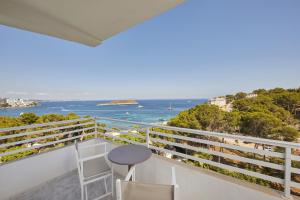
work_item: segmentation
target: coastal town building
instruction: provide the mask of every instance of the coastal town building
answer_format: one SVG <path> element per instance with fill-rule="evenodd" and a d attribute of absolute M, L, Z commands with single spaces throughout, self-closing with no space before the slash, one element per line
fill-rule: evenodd
<path fill-rule="evenodd" d="M 207 102 L 211 105 L 215 105 L 219 107 L 223 110 L 227 112 L 231 112 L 233 108 L 233 106 L 232 102 L 227 102 L 226 97 L 220 96 L 222 97 L 216 97 L 212 98 Z M 257 96 L 258 95 L 254 93 L 250 93 L 246 95 L 245 98 L 256 98 Z"/>
<path fill-rule="evenodd" d="M 0 101 L 0 107 L 29 107 L 37 105 L 37 103 L 33 101 L 29 100 L 25 100 L 21 98 L 1 98 Z"/>
<path fill-rule="evenodd" d="M 226 98 L 224 97 L 216 97 L 209 100 L 209 102 L 210 105 L 215 105 L 219 107 L 223 110 L 227 112 L 231 112 L 232 110 L 232 103 L 228 103 L 226 102 Z"/>
<path fill-rule="evenodd" d="M 226 98 L 224 97 L 216 97 L 211 99 L 210 98 L 209 103 L 212 105 L 216 105 L 220 107 L 221 107 L 221 108 L 226 106 Z"/>
<path fill-rule="evenodd" d="M 2 105 L 6 104 L 7 99 L 5 98 L 0 98 L 0 105 Z"/>
<path fill-rule="evenodd" d="M 257 97 L 257 94 L 253 93 L 250 93 L 246 95 L 246 98 L 253 98 Z"/>

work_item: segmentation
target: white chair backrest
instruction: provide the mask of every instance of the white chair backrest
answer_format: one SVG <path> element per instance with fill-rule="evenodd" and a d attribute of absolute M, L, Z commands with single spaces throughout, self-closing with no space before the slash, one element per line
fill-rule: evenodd
<path fill-rule="evenodd" d="M 105 159 L 106 154 L 107 156 L 107 144 L 106 142 L 93 144 L 78 144 L 76 141 L 75 144 L 75 153 L 80 182 L 82 183 L 84 179 L 83 173 L 84 175 L 84 168 L 83 170 L 84 165 L 83 162 L 96 158 L 104 157 L 103 158 Z"/>
<path fill-rule="evenodd" d="M 171 170 L 172 174 L 172 177 L 171 182 L 173 182 L 169 185 L 155 184 L 144 184 L 146 183 L 135 182 L 129 181 L 131 176 L 134 174 L 134 168 L 131 168 L 131 169 L 128 173 L 124 181 L 118 179 L 116 183 L 116 186 L 117 200 L 141 200 L 139 199 L 148 200 L 156 199 L 163 200 L 175 200 L 177 195 L 176 188 L 177 190 L 178 186 L 176 183 L 175 169 L 173 166 Z"/>

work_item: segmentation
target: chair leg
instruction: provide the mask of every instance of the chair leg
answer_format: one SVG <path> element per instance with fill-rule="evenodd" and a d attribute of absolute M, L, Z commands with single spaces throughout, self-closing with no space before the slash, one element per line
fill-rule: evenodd
<path fill-rule="evenodd" d="M 107 179 L 105 177 L 104 181 L 105 189 L 105 193 L 109 192 L 108 191 L 107 186 L 107 182 L 106 184 Z"/>
<path fill-rule="evenodd" d="M 134 167 L 133 176 L 132 177 L 132 181 L 135 181 L 135 175 L 136 171 L 135 170 L 135 165 Z"/>
<path fill-rule="evenodd" d="M 121 188 L 121 183 L 120 179 L 117 179 L 116 182 L 116 200 L 121 200 L 122 199 Z"/>
<path fill-rule="evenodd" d="M 114 174 L 113 167 L 112 165 L 111 170 L 112 170 L 111 181 L 112 195 L 113 198 L 114 196 Z"/>
<path fill-rule="evenodd" d="M 88 199 L 87 186 L 86 187 L 85 185 L 85 200 L 89 200 Z"/>
<path fill-rule="evenodd" d="M 81 200 L 84 200 L 84 186 L 81 186 Z"/>

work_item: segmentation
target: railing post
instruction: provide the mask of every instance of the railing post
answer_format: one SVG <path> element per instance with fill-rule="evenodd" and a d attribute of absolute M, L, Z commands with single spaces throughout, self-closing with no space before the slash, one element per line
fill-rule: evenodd
<path fill-rule="evenodd" d="M 151 128 L 147 127 L 146 132 L 146 142 L 147 148 L 149 148 L 150 142 L 150 129 Z"/>
<path fill-rule="evenodd" d="M 284 184 L 284 198 L 287 199 L 291 199 L 291 181 L 291 147 L 285 147 L 285 167 Z"/>
<path fill-rule="evenodd" d="M 94 117 L 95 125 L 94 124 L 95 128 L 95 132 L 94 137 L 97 138 L 98 130 L 97 119 L 98 118 Z"/>

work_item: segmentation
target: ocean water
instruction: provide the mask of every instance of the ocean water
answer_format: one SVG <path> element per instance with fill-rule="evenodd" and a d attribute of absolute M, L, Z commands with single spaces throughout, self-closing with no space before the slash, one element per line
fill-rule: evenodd
<path fill-rule="evenodd" d="M 183 100 L 182 99 L 178 100 L 138 100 L 139 105 L 144 107 L 138 107 L 138 105 L 124 105 L 102 106 L 97 106 L 98 103 L 108 102 L 106 101 L 65 101 L 41 102 L 39 106 L 27 108 L 16 108 L 0 109 L 0 116 L 18 116 L 22 113 L 27 112 L 32 112 L 38 115 L 53 113 L 62 114 L 75 113 L 80 116 L 107 117 L 126 120 L 133 121 L 152 123 L 154 123 L 166 121 L 175 116 L 180 112 L 184 110 L 188 109 L 196 105 L 201 104 L 207 101 L 206 99 L 193 99 L 189 100 L 187 99 Z M 170 111 L 169 108 L 171 104 L 172 109 Z"/>

